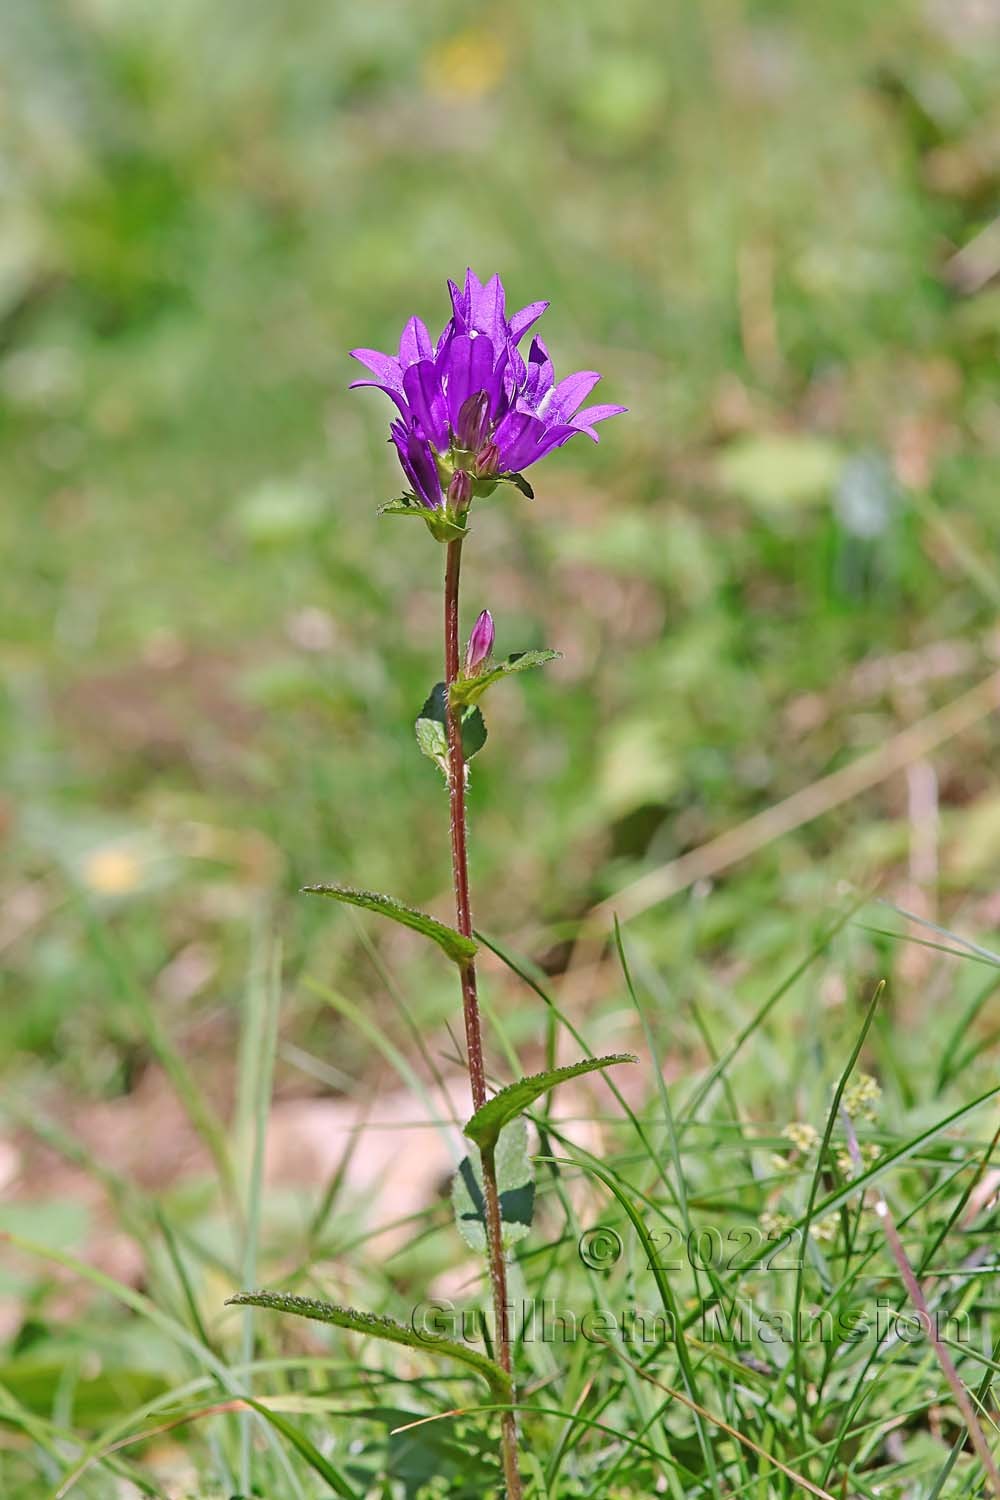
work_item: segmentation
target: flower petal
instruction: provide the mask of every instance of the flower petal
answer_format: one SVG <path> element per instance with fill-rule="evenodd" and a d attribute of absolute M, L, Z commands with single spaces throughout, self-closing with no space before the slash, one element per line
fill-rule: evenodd
<path fill-rule="evenodd" d="M 400 389 L 402 372 L 398 359 L 365 347 L 350 351 L 351 357 L 359 361 L 375 374 L 378 380 L 384 384 Z"/>
<path fill-rule="evenodd" d="M 413 428 L 397 420 L 390 427 L 391 438 L 396 448 L 400 463 L 416 494 L 423 504 L 432 509 L 439 509 L 442 504 L 441 484 L 431 447 Z"/>
<path fill-rule="evenodd" d="M 552 423 L 567 422 L 601 378 L 597 371 L 580 371 L 566 377 L 553 388 L 549 397 L 543 401 L 540 411 Z"/>
<path fill-rule="evenodd" d="M 421 319 L 415 316 L 406 323 L 400 339 L 399 350 L 399 364 L 404 369 L 421 359 L 429 359 L 433 357 L 433 349 L 428 330 Z"/>
<path fill-rule="evenodd" d="M 572 425 L 576 429 L 587 433 L 595 442 L 599 439 L 593 429 L 594 424 L 620 414 L 624 414 L 628 409 L 620 405 L 603 404 L 589 407 L 579 411 L 571 418 Z"/>
<path fill-rule="evenodd" d="M 500 347 L 505 340 L 506 326 L 504 315 L 505 305 L 505 290 L 498 274 L 494 274 L 485 286 L 473 291 L 470 313 L 470 324 L 472 329 L 489 337 L 496 347 Z"/>
<path fill-rule="evenodd" d="M 564 424 L 548 427 L 537 443 L 527 463 L 535 463 L 555 449 L 562 446 L 579 433 L 579 429 Z"/>
<path fill-rule="evenodd" d="M 520 471 L 539 457 L 538 446 L 546 434 L 546 424 L 534 414 L 513 410 L 500 422 L 495 434 L 495 441 L 500 448 L 503 471 Z"/>
<path fill-rule="evenodd" d="M 523 336 L 543 314 L 550 304 L 546 301 L 538 301 L 530 304 L 515 313 L 509 321 L 508 329 L 510 340 L 516 345 Z"/>
<path fill-rule="evenodd" d="M 429 360 L 419 360 L 407 369 L 403 376 L 403 389 L 414 416 L 428 439 L 440 450 L 447 446 L 447 413 L 435 361 Z"/>
<path fill-rule="evenodd" d="M 532 341 L 529 352 L 523 388 L 520 393 L 524 401 L 541 415 L 541 403 L 552 387 L 554 375 L 552 363 L 545 345 L 541 339 L 536 337 Z"/>
<path fill-rule="evenodd" d="M 457 426 L 460 410 L 467 399 L 484 389 L 492 398 L 496 393 L 494 345 L 486 335 L 459 334 L 454 337 L 436 364 L 444 383 L 448 415 L 453 427 Z"/>
<path fill-rule="evenodd" d="M 462 290 L 450 277 L 447 283 L 453 310 L 453 317 L 456 321 L 463 320 L 468 306 L 467 293 Z"/>
<path fill-rule="evenodd" d="M 349 389 L 369 387 L 382 391 L 394 401 L 404 418 L 409 418 L 410 412 L 403 393 L 394 387 L 383 384 L 376 380 L 360 379 L 349 384 Z"/>

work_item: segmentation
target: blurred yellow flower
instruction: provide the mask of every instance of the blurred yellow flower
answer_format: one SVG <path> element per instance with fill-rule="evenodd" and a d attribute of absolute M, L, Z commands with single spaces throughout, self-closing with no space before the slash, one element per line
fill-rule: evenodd
<path fill-rule="evenodd" d="M 818 1144 L 819 1136 L 814 1126 L 807 1122 L 792 1122 L 786 1126 L 784 1133 L 802 1155 L 808 1154 Z"/>
<path fill-rule="evenodd" d="M 862 1170 L 867 1169 L 874 1165 L 880 1158 L 882 1154 L 882 1149 L 877 1143 L 863 1143 L 860 1148 Z M 838 1169 L 843 1177 L 850 1179 L 854 1177 L 855 1171 L 853 1159 L 850 1152 L 846 1148 L 842 1148 L 837 1152 L 836 1160 Z"/>
<path fill-rule="evenodd" d="M 872 1075 L 860 1072 L 845 1088 L 842 1099 L 843 1107 L 848 1116 L 853 1119 L 859 1117 L 873 1124 L 878 1120 L 878 1107 L 882 1093 L 881 1087 Z"/>
<path fill-rule="evenodd" d="M 448 102 L 468 102 L 481 98 L 493 90 L 502 79 L 506 68 L 507 50 L 501 39 L 482 28 L 468 28 L 431 48 L 424 59 L 423 72 L 426 91 L 432 96 Z"/>
<path fill-rule="evenodd" d="M 840 1225 L 840 1219 L 838 1213 L 832 1213 L 820 1220 L 813 1222 L 810 1226 L 810 1234 L 818 1243 L 832 1243 L 836 1240 Z"/>
<path fill-rule="evenodd" d="M 131 892 L 140 885 L 142 872 L 140 861 L 135 854 L 121 846 L 112 845 L 96 849 L 87 856 L 83 864 L 82 874 L 85 884 L 93 891 L 106 895 L 119 895 Z"/>

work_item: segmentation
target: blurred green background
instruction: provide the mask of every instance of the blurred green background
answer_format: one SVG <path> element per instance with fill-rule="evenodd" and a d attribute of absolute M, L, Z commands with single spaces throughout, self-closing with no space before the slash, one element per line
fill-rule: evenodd
<path fill-rule="evenodd" d="M 437 772 L 415 752 L 411 721 L 439 670 L 442 551 L 419 529 L 374 514 L 400 485 L 385 439 L 389 406 L 376 392 L 347 393 L 353 345 L 390 348 L 411 312 L 441 326 L 449 274 L 502 272 L 512 305 L 551 298 L 542 329 L 560 370 L 600 368 L 600 399 L 629 405 L 595 448 L 581 438 L 532 473 L 538 500 L 484 504 L 466 555 L 465 626 L 489 604 L 502 651 L 553 645 L 564 660 L 492 694 L 489 743 L 474 766 L 471 812 L 480 921 L 558 976 L 579 918 L 632 881 L 881 744 L 996 669 L 999 250 L 999 9 L 988 0 L 569 4 L 238 4 L 199 0 L 5 0 L 0 99 L 0 532 L 3 544 L 2 1058 L 9 1095 L 74 1120 L 86 1104 L 132 1097 L 156 1066 L 138 991 L 224 1113 L 254 931 L 279 930 L 286 959 L 279 1094 L 323 1089 L 304 1056 L 335 1061 L 334 1088 L 359 1089 L 374 1067 L 370 1049 L 304 982 L 317 975 L 405 1040 L 375 944 L 432 1047 L 446 1052 L 455 996 L 432 955 L 294 894 L 306 880 L 354 881 L 448 912 L 447 815 Z M 987 933 L 997 925 L 997 727 L 987 717 L 936 753 L 930 782 L 896 775 L 634 923 L 666 975 L 681 962 L 722 1033 L 741 1022 L 754 991 L 732 995 L 729 976 L 782 973 L 846 879 L 906 893 Z M 620 980 L 597 975 L 591 1015 L 620 1003 Z M 672 1046 L 699 1051 L 697 1028 L 680 1019 Z M 538 1015 L 511 1029 L 530 1059 Z M 895 1004 L 920 1006 L 901 974 Z"/>

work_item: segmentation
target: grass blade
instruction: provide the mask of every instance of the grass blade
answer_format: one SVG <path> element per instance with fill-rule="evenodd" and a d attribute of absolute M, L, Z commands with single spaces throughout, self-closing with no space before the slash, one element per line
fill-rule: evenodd
<path fill-rule="evenodd" d="M 717 1081 L 748 1040 L 777 1005 L 788 993 L 814 962 L 825 950 L 833 939 L 847 924 L 863 903 L 863 898 L 856 901 L 829 926 L 807 955 L 758 1009 L 727 1050 L 712 1067 L 704 1080 L 699 1084 L 683 1107 L 683 1118 L 678 1121 L 678 1136 L 682 1137 L 685 1130 Z"/>
<path fill-rule="evenodd" d="M 823 1136 L 817 1154 L 805 1214 L 801 1221 L 801 1246 L 798 1256 L 793 1300 L 792 1329 L 798 1329 L 804 1285 L 804 1274 L 806 1251 L 810 1243 L 809 1229 L 812 1222 L 822 1174 L 844 1091 L 871 1028 L 884 987 L 884 982 L 880 982 L 876 987 L 846 1065 L 836 1085 Z M 792 1348 L 792 1363 L 793 1381 L 800 1434 L 804 1440 L 806 1436 L 803 1379 L 802 1340 L 795 1337 Z"/>
<path fill-rule="evenodd" d="M 281 983 L 281 952 L 277 943 L 269 956 L 266 950 L 255 955 L 248 992 L 247 1017 L 240 1057 L 238 1114 L 243 1126 L 241 1133 L 249 1159 L 245 1196 L 245 1224 L 242 1280 L 249 1286 L 257 1280 L 258 1243 L 260 1232 L 265 1148 L 277 1044 Z M 246 1413 L 240 1417 L 240 1487 L 245 1494 L 252 1492 L 252 1417 Z M 252 1361 L 254 1350 L 253 1311 L 245 1311 L 242 1335 L 242 1359 L 246 1366 Z"/>
<path fill-rule="evenodd" d="M 245 1402 L 268 1423 L 284 1436 L 315 1472 L 319 1474 L 343 1500 L 362 1500 L 361 1492 L 348 1482 L 345 1476 L 329 1462 L 303 1431 L 286 1417 L 266 1404 L 247 1397 Z"/>

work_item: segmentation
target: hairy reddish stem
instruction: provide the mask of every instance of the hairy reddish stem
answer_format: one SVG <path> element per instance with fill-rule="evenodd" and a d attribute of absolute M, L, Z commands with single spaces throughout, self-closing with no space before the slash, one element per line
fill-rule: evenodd
<path fill-rule="evenodd" d="M 466 807 L 466 765 L 462 747 L 460 713 L 451 704 L 450 690 L 459 673 L 460 659 L 459 628 L 459 598 L 462 539 L 447 544 L 444 614 L 445 638 L 446 731 L 448 752 L 451 847 L 457 926 L 466 937 L 473 936 L 469 882 Z M 512 1370 L 506 1268 L 502 1243 L 502 1224 L 493 1149 L 482 1152 L 486 1231 L 498 1361 L 509 1375 Z M 487 1100 L 475 961 L 471 960 L 460 968 L 469 1076 L 474 1107 L 477 1111 Z M 516 1419 L 512 1409 L 501 1414 L 501 1446 L 508 1500 L 521 1500 L 523 1493 L 518 1460 Z"/>
<path fill-rule="evenodd" d="M 457 926 L 465 936 L 472 937 L 472 923 L 468 868 L 466 811 L 465 806 L 466 771 L 461 738 L 460 715 L 450 704 L 450 689 L 459 672 L 459 589 L 462 540 L 448 543 L 445 588 L 445 646 L 446 728 L 448 749 L 451 847 Z M 487 1101 L 475 963 L 471 961 L 460 968 L 469 1073 L 474 1107 L 477 1111 Z"/>

